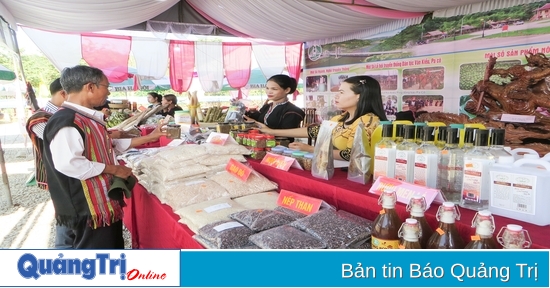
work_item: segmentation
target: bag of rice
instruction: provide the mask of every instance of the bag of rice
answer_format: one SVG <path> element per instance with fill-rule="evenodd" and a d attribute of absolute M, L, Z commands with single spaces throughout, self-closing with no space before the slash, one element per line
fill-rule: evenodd
<path fill-rule="evenodd" d="M 287 225 L 283 225 L 275 228 L 269 229 L 253 235 L 249 237 L 251 242 L 263 249 L 323 249 L 327 246 L 323 242 L 310 235 L 309 234 L 298 229 Z"/>
<path fill-rule="evenodd" d="M 209 177 L 209 179 L 214 181 L 220 185 L 226 188 L 232 198 L 234 198 L 253 194 L 275 190 L 278 188 L 276 184 L 270 181 L 262 175 L 254 171 L 252 172 L 245 183 L 233 175 L 226 171 L 223 171 Z"/>
<path fill-rule="evenodd" d="M 224 165 L 224 168 L 225 167 L 231 158 L 239 162 L 247 162 L 246 158 L 242 155 L 206 155 L 204 156 L 193 159 L 195 163 L 207 166 L 213 166 Z"/>
<path fill-rule="evenodd" d="M 229 196 L 225 188 L 212 181 L 204 179 L 205 180 L 195 180 L 178 184 L 173 186 L 164 193 L 164 199 L 167 205 L 171 206 L 174 211 L 176 211 L 184 207 L 206 201 Z"/>
<path fill-rule="evenodd" d="M 290 225 L 308 233 L 325 243 L 328 249 L 344 249 L 357 242 L 365 239 L 370 238 L 372 225 L 366 224 L 367 222 L 357 220 L 351 216 L 354 215 L 344 211 L 340 213 L 331 209 L 325 209 L 293 222 Z"/>
<path fill-rule="evenodd" d="M 272 210 L 256 209 L 252 209 L 250 210 L 246 210 L 230 214 L 229 217 L 243 224 L 252 230 L 256 232 L 263 231 L 275 227 L 287 224 L 295 220 L 294 218 L 284 213 Z"/>
<path fill-rule="evenodd" d="M 271 192 L 266 192 L 234 198 L 233 200 L 243 206 L 247 209 L 268 209 L 272 210 L 278 207 L 277 204 L 277 200 L 280 194 L 274 191 L 269 191 Z"/>
<path fill-rule="evenodd" d="M 181 219 L 178 221 L 188 226 L 194 233 L 198 233 L 198 230 L 204 226 L 211 223 L 230 219 L 228 216 L 233 213 L 246 210 L 246 208 L 227 197 L 220 198 L 195 204 L 179 209 L 175 213 L 179 215 Z"/>
<path fill-rule="evenodd" d="M 251 153 L 248 149 L 241 145 L 237 144 L 231 144 L 219 145 L 210 143 L 206 143 L 201 145 L 201 146 L 205 148 L 206 153 L 210 155 L 248 155 Z"/>
<path fill-rule="evenodd" d="M 235 249 L 247 246 L 249 246 L 249 237 L 255 233 L 250 229 L 237 221 L 229 220 L 224 220 L 209 224 L 199 229 L 199 235 L 211 242 L 219 249 Z"/>

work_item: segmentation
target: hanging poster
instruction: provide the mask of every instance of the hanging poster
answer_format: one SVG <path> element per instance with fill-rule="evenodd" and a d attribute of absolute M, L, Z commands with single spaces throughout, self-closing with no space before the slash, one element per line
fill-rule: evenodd
<path fill-rule="evenodd" d="M 395 119 L 395 112 L 411 110 L 433 112 L 438 111 L 467 114 L 463 107 L 469 100 L 470 91 L 477 82 L 482 80 L 489 57 L 493 56 L 498 58 L 495 68 L 508 68 L 518 64 L 526 64 L 526 54 L 535 53 L 550 54 L 550 1 L 543 1 L 512 7 L 466 15 L 462 15 L 446 18 L 434 18 L 426 20 L 420 24 L 404 27 L 395 31 L 365 38 L 323 45 L 306 46 L 305 50 L 306 56 L 305 75 L 308 88 L 305 93 L 306 107 L 317 108 L 317 113 L 321 118 L 325 119 L 336 113 L 333 103 L 340 82 L 348 77 L 358 75 L 368 75 L 378 80 L 381 86 L 385 111 L 390 120 Z M 493 74 L 491 81 L 511 81 Z"/>

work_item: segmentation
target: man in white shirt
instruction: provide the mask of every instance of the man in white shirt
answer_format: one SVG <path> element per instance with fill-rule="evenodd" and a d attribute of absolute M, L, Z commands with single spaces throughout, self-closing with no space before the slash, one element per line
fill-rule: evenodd
<path fill-rule="evenodd" d="M 61 109 L 50 118 L 44 132 L 44 152 L 45 165 L 48 177 L 47 181 L 54 206 L 58 224 L 68 227 L 75 233 L 74 249 L 110 249 L 125 248 L 122 234 L 123 200 L 109 199 L 108 192 L 114 176 L 126 179 L 133 176 L 130 168 L 118 164 L 115 158 L 115 151 L 122 152 L 129 148 L 155 141 L 161 136 L 166 135 L 159 127 L 152 133 L 143 137 L 128 139 L 112 139 L 105 125 L 102 112 L 94 110 L 93 107 L 103 104 L 109 95 L 109 81 L 100 69 L 80 65 L 62 70 L 60 81 L 68 96 Z"/>

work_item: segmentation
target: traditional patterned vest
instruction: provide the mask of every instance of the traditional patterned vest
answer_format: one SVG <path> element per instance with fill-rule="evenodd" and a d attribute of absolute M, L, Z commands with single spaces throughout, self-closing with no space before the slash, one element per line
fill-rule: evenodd
<path fill-rule="evenodd" d="M 47 190 L 47 179 L 46 172 L 43 161 L 43 140 L 38 137 L 32 130 L 34 126 L 40 123 L 47 123 L 52 114 L 42 109 L 38 109 L 32 116 L 30 116 L 26 124 L 26 129 L 29 136 L 31 140 L 33 147 L 33 151 L 35 163 L 35 177 L 37 184 L 39 188 Z"/>
<path fill-rule="evenodd" d="M 122 219 L 123 213 L 120 201 L 112 200 L 107 196 L 111 184 L 112 174 L 102 174 L 85 180 L 81 180 L 69 177 L 57 171 L 54 167 L 49 146 L 57 131 L 65 127 L 74 127 L 79 131 L 84 143 L 84 155 L 89 161 L 115 165 L 112 142 L 104 125 L 71 109 L 61 109 L 51 117 L 45 131 L 45 157 L 51 196 L 56 212 L 56 218 L 62 225 L 73 227 L 85 217 L 92 228 L 107 226 Z"/>

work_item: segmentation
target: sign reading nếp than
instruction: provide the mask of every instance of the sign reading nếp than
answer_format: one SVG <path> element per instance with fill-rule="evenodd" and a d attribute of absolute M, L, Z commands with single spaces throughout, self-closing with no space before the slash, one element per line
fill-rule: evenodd
<path fill-rule="evenodd" d="M 310 215 L 319 211 L 322 203 L 321 199 L 314 198 L 306 196 L 292 192 L 282 189 L 279 195 L 277 202 L 278 206 L 284 207 L 291 210 L 302 213 L 306 215 Z"/>

